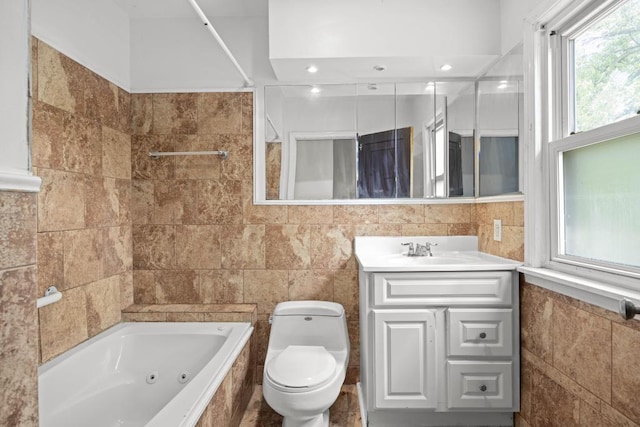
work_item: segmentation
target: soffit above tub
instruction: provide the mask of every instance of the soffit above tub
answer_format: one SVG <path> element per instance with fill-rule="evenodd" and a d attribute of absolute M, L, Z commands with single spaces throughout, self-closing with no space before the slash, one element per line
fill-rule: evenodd
<path fill-rule="evenodd" d="M 434 83 L 417 82 L 385 83 L 375 84 L 375 89 L 370 88 L 371 84 L 366 83 L 354 84 L 323 84 L 319 85 L 305 84 L 300 84 L 269 86 L 271 91 L 278 90 L 281 95 L 285 98 L 305 98 L 318 97 L 310 91 L 312 87 L 319 87 L 323 98 L 357 97 L 366 96 L 398 96 L 434 94 L 441 96 L 455 97 L 462 93 L 473 92 L 474 84 L 474 80 L 461 80 L 459 81 L 441 81 L 436 84 L 434 89 Z"/>
<path fill-rule="evenodd" d="M 270 61 L 278 80 L 286 82 L 333 82 L 356 81 L 378 81 L 427 77 L 434 79 L 465 78 L 473 78 L 481 75 L 500 57 L 497 55 L 449 55 L 445 57 L 395 57 L 373 58 L 318 58 L 310 59 L 288 58 L 271 58 Z M 311 76 L 305 69 L 311 62 L 318 67 L 318 72 Z M 445 72 L 440 69 L 441 65 L 446 63 L 455 64 L 452 70 Z M 381 72 L 375 70 L 373 64 L 385 64 L 385 70 Z"/>

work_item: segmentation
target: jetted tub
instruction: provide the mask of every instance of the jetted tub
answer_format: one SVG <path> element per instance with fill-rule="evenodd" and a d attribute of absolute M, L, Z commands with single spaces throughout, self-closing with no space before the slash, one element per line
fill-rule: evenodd
<path fill-rule="evenodd" d="M 39 383 L 39 414 L 41 427 L 87 427 L 144 426 L 153 427 L 194 426 L 254 330 L 249 323 L 231 323 L 120 323 L 41 366 L 38 371 Z"/>

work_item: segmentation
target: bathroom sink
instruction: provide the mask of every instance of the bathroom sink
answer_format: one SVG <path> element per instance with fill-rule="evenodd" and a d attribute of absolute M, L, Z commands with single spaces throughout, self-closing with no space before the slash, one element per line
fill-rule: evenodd
<path fill-rule="evenodd" d="M 477 250 L 477 236 L 440 236 L 390 237 L 379 237 L 361 236 L 355 238 L 355 255 L 363 271 L 411 272 L 428 271 L 480 271 L 515 270 L 521 263 L 481 252 Z M 413 242 L 423 244 L 427 242 L 431 244 L 432 256 L 407 256 L 407 242 Z"/>

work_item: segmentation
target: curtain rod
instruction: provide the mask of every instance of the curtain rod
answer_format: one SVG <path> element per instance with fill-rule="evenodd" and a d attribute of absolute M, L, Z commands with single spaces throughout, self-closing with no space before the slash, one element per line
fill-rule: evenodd
<path fill-rule="evenodd" d="M 230 60 L 234 66 L 241 75 L 245 83 L 245 87 L 252 87 L 254 84 L 253 80 L 249 78 L 237 61 L 231 52 L 215 29 L 212 25 L 195 0 L 188 0 L 191 5 L 198 15 L 204 24 L 208 29 Z"/>

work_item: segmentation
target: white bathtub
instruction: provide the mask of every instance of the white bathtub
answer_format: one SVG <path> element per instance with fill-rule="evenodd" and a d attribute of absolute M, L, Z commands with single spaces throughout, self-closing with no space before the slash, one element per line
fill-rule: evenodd
<path fill-rule="evenodd" d="M 38 371 L 39 413 L 41 427 L 89 427 L 142 426 L 154 427 L 194 426 L 252 333 L 253 327 L 248 323 L 122 323 L 115 326 L 41 366 Z"/>

